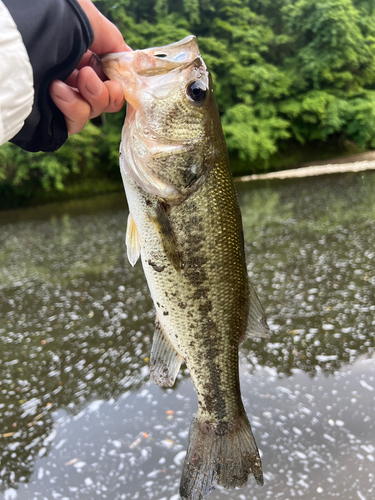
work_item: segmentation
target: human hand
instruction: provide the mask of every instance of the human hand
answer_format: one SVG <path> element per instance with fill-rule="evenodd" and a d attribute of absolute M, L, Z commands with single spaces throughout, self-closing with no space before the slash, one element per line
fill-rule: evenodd
<path fill-rule="evenodd" d="M 102 81 L 105 77 L 98 67 L 96 68 L 91 67 L 93 54 L 102 54 L 114 52 L 122 52 L 131 50 L 125 43 L 119 30 L 106 18 L 101 14 L 90 0 L 77 0 L 81 7 L 85 12 L 91 24 L 94 34 L 94 41 L 89 50 L 85 53 L 77 67 L 65 82 L 54 80 L 50 86 L 50 94 L 53 101 L 64 115 L 69 135 L 79 132 L 83 129 L 89 119 L 96 117 L 103 112 L 116 112 L 120 110 L 125 102 L 122 88 L 119 82 L 113 81 Z"/>

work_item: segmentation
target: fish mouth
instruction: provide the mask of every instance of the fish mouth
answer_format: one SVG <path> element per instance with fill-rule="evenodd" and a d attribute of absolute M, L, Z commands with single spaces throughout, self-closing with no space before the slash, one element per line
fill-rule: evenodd
<path fill-rule="evenodd" d="M 147 77 L 154 77 L 166 75 L 172 72 L 181 71 L 198 61 L 199 65 L 204 64 L 199 51 L 195 36 L 191 35 L 179 41 L 165 46 L 126 52 L 107 54 L 98 57 L 99 63 L 104 73 L 109 79 L 119 81 L 123 88 L 125 99 L 132 107 L 137 108 L 139 104 L 137 97 L 138 92 L 148 86 L 147 81 Z"/>
<path fill-rule="evenodd" d="M 125 99 L 132 107 L 137 108 L 139 103 L 135 96 L 135 92 L 137 81 L 137 76 L 132 67 L 134 60 L 134 52 L 122 52 L 118 53 L 106 54 L 102 56 L 98 56 L 98 60 L 101 68 L 105 75 L 111 80 L 118 81 L 122 86 Z"/>

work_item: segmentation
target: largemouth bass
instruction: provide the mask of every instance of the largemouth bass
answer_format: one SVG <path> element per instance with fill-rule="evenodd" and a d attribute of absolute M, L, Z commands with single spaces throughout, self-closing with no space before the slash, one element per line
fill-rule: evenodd
<path fill-rule="evenodd" d="M 242 223 L 218 112 L 215 104 L 210 74 L 199 52 L 195 37 L 191 36 L 168 46 L 104 56 L 101 62 L 105 73 L 122 84 L 128 105 L 120 152 L 120 167 L 130 212 L 126 234 L 127 254 L 132 266 L 140 257 L 156 310 L 156 324 L 150 361 L 150 377 L 157 385 L 173 386 L 182 361 L 186 363 L 198 394 L 198 409 L 190 427 L 189 444 L 181 478 L 180 495 L 185 500 L 201 500 L 218 485 L 230 488 L 244 486 L 251 472 L 259 485 L 263 483 L 261 460 L 241 398 L 238 362 L 238 345 L 247 335 L 267 337 L 269 332 L 264 311 L 249 281 L 245 261 Z"/>

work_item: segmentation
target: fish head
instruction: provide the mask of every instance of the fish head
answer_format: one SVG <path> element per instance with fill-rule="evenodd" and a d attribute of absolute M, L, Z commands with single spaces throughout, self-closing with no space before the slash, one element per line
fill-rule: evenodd
<path fill-rule="evenodd" d="M 213 163 L 218 150 L 226 147 L 222 135 L 219 115 L 214 101 L 211 77 L 201 55 L 194 35 L 177 42 L 166 46 L 102 56 L 101 63 L 103 70 L 109 78 L 121 82 L 128 105 L 122 138 L 123 168 L 126 174 L 131 176 L 143 190 L 177 203 L 199 187 L 200 179 Z"/>

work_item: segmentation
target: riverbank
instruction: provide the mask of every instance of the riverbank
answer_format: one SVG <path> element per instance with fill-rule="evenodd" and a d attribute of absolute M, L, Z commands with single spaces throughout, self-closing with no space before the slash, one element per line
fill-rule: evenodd
<path fill-rule="evenodd" d="M 311 165 L 303 167 L 285 170 L 277 172 L 272 172 L 265 174 L 255 174 L 236 178 L 237 181 L 247 182 L 249 181 L 273 179 L 283 179 L 300 178 L 323 175 L 344 173 L 351 172 L 358 172 L 370 170 L 375 170 L 375 159 L 368 161 L 358 161 L 347 163 L 337 163 L 332 162 L 328 164 L 316 165 Z M 370 154 L 375 156 L 373 152 Z"/>
<path fill-rule="evenodd" d="M 5 189 L 0 184 L 0 211 L 10 213 L 26 207 L 46 207 L 58 203 L 74 203 L 84 199 L 110 194 L 123 193 L 123 186 L 119 173 L 118 178 L 113 174 L 111 178 L 101 177 L 96 173 L 90 177 L 83 177 L 79 180 L 74 178 L 63 190 L 54 190 L 44 191 L 39 188 L 27 196 L 22 191 L 18 193 L 11 188 Z M 332 158 L 333 159 L 301 163 L 290 168 L 267 173 L 238 176 L 234 173 L 235 181 L 244 182 L 260 180 L 301 178 L 313 176 L 351 172 L 357 172 L 369 170 L 375 170 L 375 151 L 367 152 Z M 28 192 L 33 191 L 29 188 Z"/>

